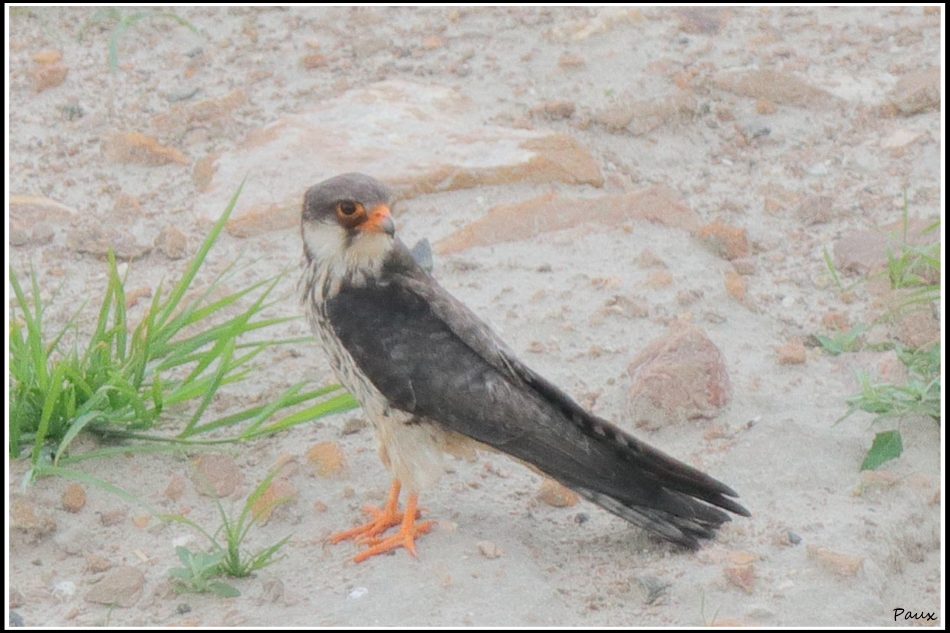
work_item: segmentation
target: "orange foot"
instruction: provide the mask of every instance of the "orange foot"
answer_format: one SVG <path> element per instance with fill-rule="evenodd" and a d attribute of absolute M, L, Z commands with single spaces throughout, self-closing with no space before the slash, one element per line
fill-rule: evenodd
<path fill-rule="evenodd" d="M 416 524 L 418 495 L 414 492 L 408 498 L 405 512 L 398 512 L 398 502 L 401 486 L 399 480 L 393 480 L 385 508 L 381 510 L 374 506 L 365 506 L 363 510 L 372 515 L 373 519 L 363 525 L 332 535 L 329 540 L 334 544 L 352 538 L 355 542 L 369 544 L 370 547 L 353 558 L 354 562 L 360 562 L 376 555 L 404 546 L 412 555 L 416 556 L 414 541 L 417 537 L 430 531 L 434 522 L 428 521 Z M 383 538 L 378 537 L 388 529 L 397 525 L 401 526 L 397 534 Z"/>

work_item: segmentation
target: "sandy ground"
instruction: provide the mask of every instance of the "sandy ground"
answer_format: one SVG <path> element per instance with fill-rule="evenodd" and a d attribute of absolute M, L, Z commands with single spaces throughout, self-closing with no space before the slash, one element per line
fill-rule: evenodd
<path fill-rule="evenodd" d="M 73 514 L 63 508 L 64 480 L 51 478 L 21 490 L 24 460 L 9 463 L 9 494 L 56 524 L 48 533 L 9 531 L 9 599 L 25 625 L 424 626 L 907 625 L 894 609 L 943 618 L 941 431 L 931 420 L 903 421 L 905 452 L 879 479 L 863 479 L 857 470 L 875 429 L 863 415 L 835 425 L 855 387 L 851 366 L 878 367 L 886 356 L 871 351 L 834 357 L 809 348 L 804 364 L 779 365 L 776 346 L 826 330 L 821 317 L 834 310 L 852 323 L 868 321 L 874 298 L 864 284 L 844 300 L 828 276 L 822 253 L 845 236 L 899 221 L 904 189 L 912 218 L 940 217 L 941 132 L 939 107 L 906 116 L 893 104 L 902 78 L 939 65 L 942 15 L 922 8 L 668 10 L 534 9 L 179 9 L 200 35 L 161 17 L 131 25 L 120 43 L 118 72 L 108 68 L 107 51 L 113 20 L 89 24 L 93 9 L 15 9 L 9 23 L 9 192 L 50 198 L 79 212 L 75 218 L 53 216 L 10 251 L 10 263 L 20 276 L 35 267 L 46 299 L 56 293 L 48 318 L 59 323 L 105 284 L 105 265 L 71 240 L 94 224 L 124 226 L 134 242 L 147 244 L 168 225 L 181 230 L 193 250 L 207 228 L 193 213 L 192 161 L 236 149 L 251 131 L 348 90 L 383 80 L 404 79 L 453 87 L 472 99 L 485 123 L 558 130 L 572 136 L 598 160 L 608 194 L 665 184 L 703 218 L 745 228 L 753 245 L 743 301 L 728 292 L 722 280 L 732 264 L 701 247 L 687 232 L 638 220 L 613 231 L 591 224 L 435 257 L 435 276 L 488 322 L 528 363 L 604 417 L 624 425 L 629 361 L 679 313 L 688 312 L 723 352 L 733 388 L 732 404 L 715 420 L 676 423 L 640 437 L 734 486 L 754 516 L 735 520 L 697 554 L 662 544 L 591 504 L 554 508 L 535 499 L 541 477 L 498 454 L 456 462 L 422 502 L 439 527 L 420 541 L 418 560 L 403 551 L 353 565 L 353 545 L 324 546 L 328 534 L 355 522 L 363 503 L 382 503 L 389 482 L 368 429 L 342 434 L 358 410 L 251 443 L 219 449 L 238 465 L 244 481 L 224 503 L 231 512 L 281 458 L 302 464 L 289 478 L 298 496 L 248 537 L 254 548 L 293 534 L 284 559 L 235 585 L 243 595 L 230 599 L 174 592 L 167 581 L 177 544 L 202 545 L 185 526 L 162 523 L 100 489 L 86 487 L 86 506 Z M 214 530 L 216 505 L 191 485 L 195 450 L 83 462 L 80 469 Z M 226 122 L 158 139 L 188 159 L 154 167 L 115 163 L 102 150 L 103 139 L 117 131 L 144 131 L 178 99 L 218 99 L 241 87 L 248 97 Z M 445 237 L 500 203 L 516 203 L 552 190 L 552 186 L 516 183 L 437 193 L 400 202 L 396 219 L 404 242 Z M 241 238 L 224 235 L 207 261 L 217 271 L 243 251 L 256 259 L 234 280 L 235 288 L 297 264 L 300 236 L 288 229 Z M 315 345 L 271 354 L 256 371 L 251 385 L 228 394 L 239 403 L 272 396 L 298 379 L 328 380 L 326 361 Z M 791 73 L 817 92 L 781 99 L 724 91 L 719 73 L 761 67 Z M 663 99 L 681 90 L 694 98 L 689 114 L 616 128 L 598 112 Z M 86 599 L 102 579 L 128 566 L 139 571 L 144 583 L 132 606 L 111 608 Z M 186 264 L 155 250 L 131 264 L 129 288 L 150 287 L 180 274 Z M 307 446 L 337 441 L 348 468 L 328 479 L 305 467 Z M 647 318 L 602 314 L 618 294 L 647 302 Z M 553 100 L 572 101 L 577 111 L 566 120 L 532 115 L 531 108 Z M 645 249 L 654 253 L 673 283 L 650 285 L 651 269 L 638 265 Z M 278 315 L 299 314 L 291 277 L 285 279 Z M 591 197 L 604 192 L 567 185 L 553 188 L 568 196 Z M 804 205 L 816 195 L 830 199 L 827 212 Z M 307 327 L 298 319 L 282 335 L 301 335 Z M 50 49 L 63 53 L 60 61 L 34 56 Z M 185 482 L 181 497 L 166 492 L 176 480 Z M 69 68 L 61 84 L 49 63 Z"/>

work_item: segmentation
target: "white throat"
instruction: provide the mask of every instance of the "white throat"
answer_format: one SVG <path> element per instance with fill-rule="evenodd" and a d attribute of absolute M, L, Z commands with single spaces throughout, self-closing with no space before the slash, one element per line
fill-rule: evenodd
<path fill-rule="evenodd" d="M 344 282 L 350 285 L 361 286 L 379 277 L 385 260 L 393 245 L 393 238 L 385 233 L 372 231 L 358 234 L 352 239 L 343 227 L 336 224 L 310 222 L 303 225 L 303 239 L 306 251 L 304 262 L 305 269 L 301 281 L 302 299 L 310 298 L 322 301 L 336 294 Z M 307 254 L 310 259 L 307 263 Z"/>

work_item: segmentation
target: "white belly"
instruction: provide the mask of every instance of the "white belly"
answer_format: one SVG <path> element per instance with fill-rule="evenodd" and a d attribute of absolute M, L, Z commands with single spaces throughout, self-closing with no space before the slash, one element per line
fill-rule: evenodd
<path fill-rule="evenodd" d="M 445 431 L 437 424 L 390 407 L 387 399 L 358 368 L 354 360 L 335 335 L 326 316 L 325 305 L 314 293 L 308 293 L 304 300 L 309 323 L 313 332 L 322 344 L 338 381 L 360 404 L 375 430 L 380 457 L 394 479 L 398 479 L 406 491 L 415 492 L 433 485 L 443 473 L 443 451 L 457 452 L 457 434 Z"/>

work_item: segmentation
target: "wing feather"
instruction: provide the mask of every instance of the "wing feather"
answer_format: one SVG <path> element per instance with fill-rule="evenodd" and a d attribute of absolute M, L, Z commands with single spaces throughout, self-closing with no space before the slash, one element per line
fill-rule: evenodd
<path fill-rule="evenodd" d="M 697 499 L 747 517 L 748 511 L 730 498 L 738 496 L 732 489 L 704 473 L 670 457 L 583 409 L 565 393 L 519 361 L 511 350 L 477 316 L 447 292 L 413 261 L 406 248 L 399 243 L 377 283 L 345 288 L 327 302 L 328 315 L 335 332 L 362 371 L 387 398 L 393 407 L 431 420 L 529 462 L 609 510 L 637 524 L 690 547 L 697 547 L 696 537 L 706 538 L 729 516 Z"/>

